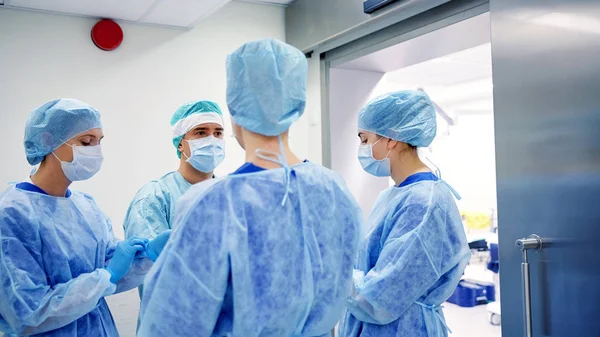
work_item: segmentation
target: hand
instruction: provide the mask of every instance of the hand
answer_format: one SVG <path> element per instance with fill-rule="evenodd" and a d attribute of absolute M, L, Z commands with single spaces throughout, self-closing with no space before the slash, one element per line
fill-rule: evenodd
<path fill-rule="evenodd" d="M 114 254 L 111 260 L 110 260 L 106 269 L 110 272 L 111 276 L 110 281 L 114 284 L 118 283 L 127 273 L 131 267 L 137 253 L 144 251 L 148 243 L 148 239 L 143 239 L 136 237 L 132 237 L 124 241 L 117 243 Z"/>
<path fill-rule="evenodd" d="M 157 237 L 149 242 L 146 248 L 146 256 L 153 261 L 156 261 L 164 248 L 171 234 L 171 230 L 166 230 L 158 235 Z"/>

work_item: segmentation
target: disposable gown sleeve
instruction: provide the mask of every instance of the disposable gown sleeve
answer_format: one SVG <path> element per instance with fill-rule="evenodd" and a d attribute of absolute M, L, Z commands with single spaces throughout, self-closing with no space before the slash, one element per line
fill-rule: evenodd
<path fill-rule="evenodd" d="M 177 213 L 173 232 L 169 241 L 145 281 L 141 312 L 141 324 L 138 334 L 142 336 L 211 336 L 217 324 L 227 290 L 230 272 L 229 238 L 236 235 L 229 220 L 226 202 L 219 197 L 218 191 L 211 191 L 198 202 L 190 202 L 195 193 L 185 196 L 179 201 L 176 208 L 183 211 Z M 222 208 L 214 207 L 221 204 Z M 203 219 L 200 224 L 197 219 Z"/>
<path fill-rule="evenodd" d="M 116 290 L 113 294 L 124 292 L 142 285 L 145 276 L 153 265 L 153 262 L 144 255 L 139 255 L 141 256 L 135 259 L 130 269 L 123 279 L 120 280 L 117 284 Z M 105 263 L 107 267 L 114 254 L 116 248 L 116 244 L 121 240 L 115 237 L 110 219 L 105 217 L 105 220 L 108 232 L 109 239 Z"/>
<path fill-rule="evenodd" d="M 115 285 L 110 282 L 110 273 L 104 269 L 97 269 L 92 272 L 82 274 L 66 282 L 50 286 L 40 256 L 41 248 L 41 239 L 37 231 L 22 230 L 24 220 L 13 214 L 13 209 L 5 209 L 3 214 L 0 218 L 0 314 L 16 335 L 27 335 L 43 333 L 63 327 L 80 318 L 94 309 L 102 297 L 112 294 L 115 290 Z"/>
<path fill-rule="evenodd" d="M 126 217 L 124 225 L 125 233 L 125 237 L 129 238 L 133 236 L 137 236 L 142 238 L 153 239 L 159 234 L 164 231 L 170 229 L 168 218 L 165 212 L 165 201 L 161 199 L 162 193 L 151 186 L 147 186 L 140 190 L 130 205 Z"/>
<path fill-rule="evenodd" d="M 431 213 L 435 211 L 436 206 L 430 207 L 423 205 L 407 205 L 400 208 L 386 217 L 385 230 L 389 232 L 386 241 L 381 243 L 383 247 L 375 266 L 365 274 L 361 271 L 355 269 L 353 277 L 353 288 L 351 294 L 347 300 L 347 307 L 354 317 L 361 321 L 374 324 L 383 325 L 388 324 L 396 320 L 434 285 L 441 275 L 435 267 L 427 247 L 427 243 L 420 234 L 423 224 L 431 219 Z"/>

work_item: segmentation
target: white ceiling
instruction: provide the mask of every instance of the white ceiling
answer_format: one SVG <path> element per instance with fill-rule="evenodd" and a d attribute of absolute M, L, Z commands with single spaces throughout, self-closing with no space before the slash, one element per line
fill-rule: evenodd
<path fill-rule="evenodd" d="M 62 14 L 79 16 L 114 19 L 138 23 L 160 25 L 181 28 L 191 28 L 232 0 L 105 0 L 101 1 L 91 0 L 0 0 L 4 2 L 4 7 L 18 9 L 32 10 Z M 252 2 L 277 5 L 289 5 L 294 0 L 246 0 Z"/>

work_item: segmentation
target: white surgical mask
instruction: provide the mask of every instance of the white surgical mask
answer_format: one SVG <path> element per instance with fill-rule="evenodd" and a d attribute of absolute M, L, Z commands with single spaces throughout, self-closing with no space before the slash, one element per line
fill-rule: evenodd
<path fill-rule="evenodd" d="M 182 152 L 187 159 L 186 162 L 187 162 L 198 171 L 206 173 L 212 172 L 217 166 L 223 162 L 225 155 L 225 144 L 224 140 L 213 136 L 201 138 L 187 141 L 189 145 L 191 154 L 189 157 Z"/>
<path fill-rule="evenodd" d="M 383 137 L 373 144 L 367 144 L 359 146 L 358 154 L 358 158 L 361 165 L 366 172 L 374 176 L 381 177 L 387 177 L 391 176 L 391 165 L 389 156 L 391 149 L 383 160 L 376 160 L 373 156 L 373 146 L 377 144 Z"/>
<path fill-rule="evenodd" d="M 99 171 L 103 162 L 102 150 L 100 145 L 92 146 L 75 146 L 65 143 L 72 148 L 73 154 L 73 158 L 72 162 L 66 162 L 59 159 L 53 151 L 54 156 L 60 161 L 62 169 L 67 179 L 72 182 L 85 180 L 89 179 Z"/>

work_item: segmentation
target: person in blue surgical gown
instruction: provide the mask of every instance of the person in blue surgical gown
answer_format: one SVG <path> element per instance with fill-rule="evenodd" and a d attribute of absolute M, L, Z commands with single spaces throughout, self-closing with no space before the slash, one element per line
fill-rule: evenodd
<path fill-rule="evenodd" d="M 194 101 L 183 105 L 175 112 L 171 120 L 172 136 L 172 142 L 176 149 L 179 160 L 179 170 L 167 174 L 158 180 L 148 183 L 139 190 L 130 205 L 125 218 L 124 227 L 126 238 L 135 237 L 154 239 L 161 233 L 172 228 L 177 200 L 194 184 L 213 178 L 213 171 L 224 160 L 225 152 L 225 144 L 223 138 L 224 126 L 221 109 L 216 103 L 209 101 Z M 144 288 L 140 286 L 139 291 L 141 297 Z"/>
<path fill-rule="evenodd" d="M 124 226 L 126 237 L 136 236 L 151 239 L 156 237 L 159 233 L 172 228 L 172 223 L 175 216 L 175 206 L 177 201 L 192 185 L 212 178 L 214 169 L 225 159 L 225 144 L 223 139 L 224 125 L 221 110 L 216 103 L 209 101 L 195 101 L 184 105 L 177 109 L 171 120 L 172 138 L 180 162 L 178 170 L 167 174 L 158 180 L 148 183 L 139 190 L 131 203 L 126 216 Z"/>
<path fill-rule="evenodd" d="M 345 299 L 351 288 L 352 268 L 358 246 L 361 217 L 359 208 L 339 175 L 318 165 L 299 159 L 288 146 L 288 128 L 303 114 L 306 99 L 307 61 L 300 51 L 282 42 L 269 39 L 246 43 L 227 58 L 227 103 L 232 116 L 234 132 L 239 143 L 246 150 L 246 163 L 231 175 L 194 185 L 178 204 L 173 234 L 163 253 L 145 280 L 139 336 L 222 336 L 255 337 L 327 336 L 343 313 Z"/>
<path fill-rule="evenodd" d="M 27 160 L 31 165 L 40 165 L 28 179 L 10 187 L 0 195 L 0 330 L 7 336 L 70 336 L 102 337 L 119 335 L 104 297 L 139 286 L 153 262 L 146 256 L 157 256 L 163 248 L 169 233 L 151 241 L 134 237 L 122 242 L 115 238 L 110 221 L 89 195 L 68 189 L 72 182 L 89 179 L 100 170 L 103 158 L 100 142 L 103 136 L 99 112 L 88 104 L 72 99 L 59 99 L 48 102 L 32 112 L 26 122 L 24 143 Z"/>
<path fill-rule="evenodd" d="M 359 113 L 358 126 L 361 143 L 358 154 L 359 161 L 366 172 L 379 177 L 391 177 L 396 184 L 381 193 L 368 219 L 369 233 L 360 247 L 354 273 L 353 289 L 346 303 L 347 311 L 340 325 L 340 335 L 346 337 L 384 337 L 388 336 L 437 337 L 447 336 L 448 332 L 441 305 L 454 291 L 468 262 L 470 254 L 460 215 L 454 200 L 455 191 L 430 171 L 418 157 L 417 147 L 429 147 L 436 134 L 436 114 L 432 103 L 425 93 L 418 91 L 400 91 L 381 96 L 368 103 Z"/>

